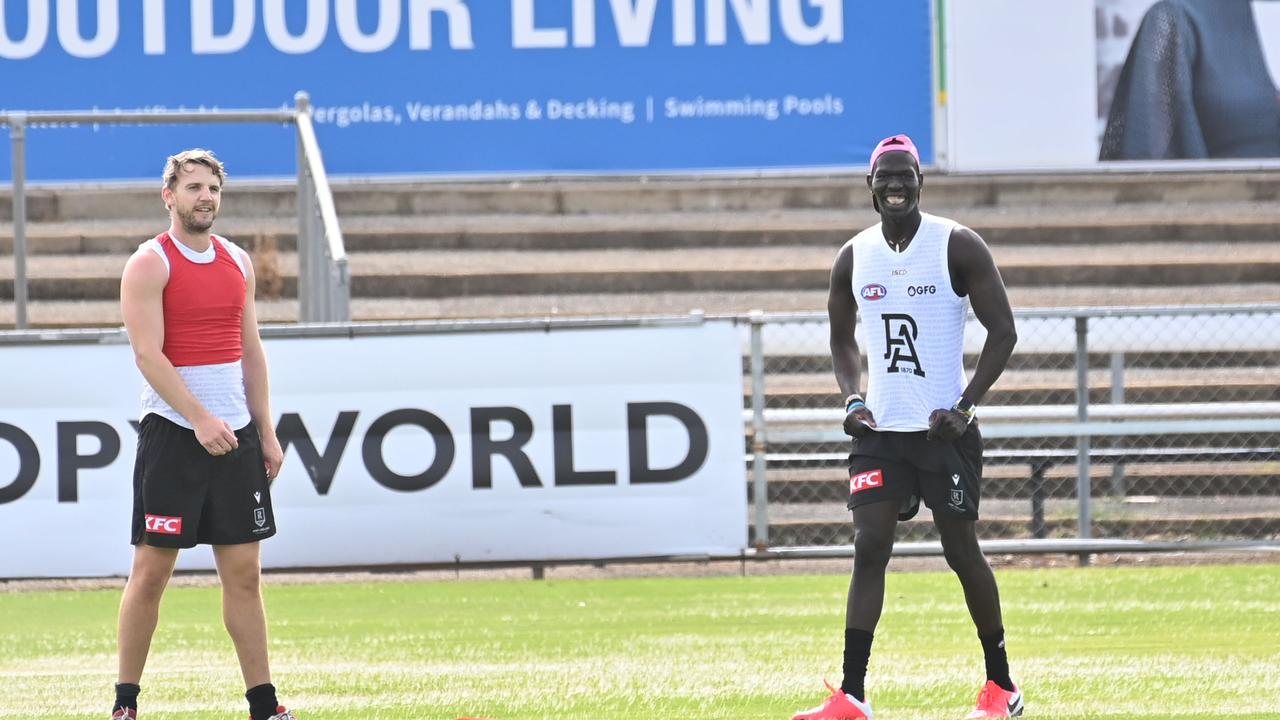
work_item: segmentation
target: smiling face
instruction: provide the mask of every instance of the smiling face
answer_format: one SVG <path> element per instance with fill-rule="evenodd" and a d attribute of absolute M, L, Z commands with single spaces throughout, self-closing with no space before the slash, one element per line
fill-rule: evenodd
<path fill-rule="evenodd" d="M 868 185 L 871 191 L 874 208 L 885 218 L 904 218 L 918 212 L 920 195 L 923 180 L 915 160 L 908 151 L 892 151 L 885 153 L 878 158 L 872 172 L 868 177 Z"/>
<path fill-rule="evenodd" d="M 180 226 L 185 233 L 194 234 L 208 233 L 213 224 L 220 206 L 222 183 L 221 178 L 209 167 L 199 162 L 187 162 L 178 166 L 172 187 L 165 186 L 161 194 L 175 224 Z"/>

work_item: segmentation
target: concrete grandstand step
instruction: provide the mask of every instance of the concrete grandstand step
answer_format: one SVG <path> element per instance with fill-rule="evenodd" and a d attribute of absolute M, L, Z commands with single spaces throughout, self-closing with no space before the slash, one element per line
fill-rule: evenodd
<path fill-rule="evenodd" d="M 782 177 L 647 177 L 465 181 L 430 179 L 331 179 L 339 215 L 562 214 L 705 212 L 777 209 L 863 209 L 868 206 L 864 174 L 852 174 Z M 1211 173 L 1117 173 L 1038 175 L 946 175 L 929 172 L 925 189 L 928 206 L 936 209 L 989 207 L 1062 206 L 1091 207 L 1117 205 L 1184 204 L 1200 207 L 1214 203 L 1273 203 L 1280 198 L 1280 176 L 1264 172 Z M 141 182 L 38 185 L 28 186 L 28 215 L 32 221 L 89 220 L 154 216 L 160 211 L 157 182 Z M 245 215 L 284 217 L 295 215 L 296 197 L 293 181 L 237 180 L 233 167 L 225 197 Z M 12 219 L 12 200 L 8 191 L 0 192 L 0 220 Z"/>
<path fill-rule="evenodd" d="M 488 295 L 442 298 L 352 298 L 352 319 L 359 321 L 382 321 L 428 319 L 518 318 L 679 315 L 697 310 L 712 314 L 745 314 L 755 309 L 771 312 L 825 312 L 827 292 L 823 290 L 696 293 L 683 292 L 649 293 L 546 294 L 534 296 Z M 1280 283 L 1261 284 L 1209 285 L 1198 287 L 1193 295 L 1181 287 L 1043 288 L 1010 288 L 1010 298 L 1015 308 L 1091 307 L 1104 305 L 1165 307 L 1186 304 L 1190 298 L 1212 298 L 1212 302 L 1231 303 L 1274 302 L 1280 300 Z M 34 327 L 114 327 L 120 324 L 118 301 L 114 300 L 58 300 L 32 301 L 29 305 L 29 322 Z M 259 314 L 264 322 L 296 322 L 299 315 L 296 299 L 259 299 Z M 14 326 L 14 308 L 11 297 L 0 295 L 0 329 Z"/>
<path fill-rule="evenodd" d="M 630 212 L 588 215 L 531 214 L 481 215 L 339 215 L 348 251 L 424 249 L 521 250 L 572 250 L 610 248 L 744 247 L 774 245 L 805 245 L 835 250 L 855 232 L 878 219 L 868 207 L 851 210 L 753 210 L 651 213 Z M 1252 203 L 1205 207 L 1148 205 L 1125 207 L 1078 208 L 1057 206 L 1012 208 L 973 208 L 957 216 L 997 248 L 1006 245 L 1103 244 L 1109 245 L 1167 243 L 1171 241 L 1269 243 L 1280 238 L 1280 205 Z M 127 252 L 162 229 L 162 223 L 148 215 L 145 219 L 89 219 L 30 223 L 27 233 L 29 253 Z M 227 206 L 216 230 L 247 247 L 259 236 L 271 236 L 283 251 L 296 246 L 296 220 L 285 214 L 263 217 L 249 215 Z M 13 225 L 0 223 L 0 253 L 13 252 Z"/>
<path fill-rule="evenodd" d="M 162 217 L 157 219 L 87 220 L 29 223 L 26 232 L 28 254 L 34 256 L 52 254 L 118 254 L 127 256 L 142 243 L 167 227 L 167 220 Z M 234 216 L 219 218 L 216 232 L 230 238 L 248 250 L 258 236 L 271 236 L 281 249 L 293 249 L 296 238 L 296 220 L 289 218 L 247 218 Z M 12 254 L 14 229 L 12 223 L 2 223 L 0 227 L 0 253 Z"/>

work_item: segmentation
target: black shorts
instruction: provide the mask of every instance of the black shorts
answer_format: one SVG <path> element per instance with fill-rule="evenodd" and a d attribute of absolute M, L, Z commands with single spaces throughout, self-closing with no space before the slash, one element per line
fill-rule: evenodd
<path fill-rule="evenodd" d="M 236 431 L 239 447 L 222 456 L 212 456 L 197 440 L 194 432 L 156 414 L 149 414 L 141 421 L 134 473 L 134 500 L 132 518 L 132 543 L 171 548 L 188 548 L 200 544 L 239 544 L 263 540 L 276 534 L 275 523 L 259 435 L 254 422 Z"/>
<path fill-rule="evenodd" d="M 928 440 L 926 431 L 910 432 L 872 432 L 855 441 L 849 457 L 850 492 L 848 509 L 877 502 L 894 501 L 899 503 L 899 520 L 909 520 L 917 514 L 921 498 L 935 515 L 974 520 L 978 519 L 983 460 L 983 443 L 978 426 L 975 421 L 959 439 L 949 442 Z"/>

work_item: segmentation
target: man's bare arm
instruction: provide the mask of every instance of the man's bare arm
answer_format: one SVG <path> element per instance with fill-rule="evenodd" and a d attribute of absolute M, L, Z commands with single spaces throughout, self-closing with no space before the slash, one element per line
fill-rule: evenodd
<path fill-rule="evenodd" d="M 1003 281 L 988 246 L 976 232 L 964 227 L 957 227 L 952 234 L 949 250 L 949 259 L 952 270 L 967 290 L 975 316 L 988 332 L 973 376 L 963 394 L 971 403 L 980 404 L 990 388 L 1004 371 L 1017 341 L 1014 318 Z"/>
<path fill-rule="evenodd" d="M 265 352 L 261 341 L 256 313 L 256 276 L 251 260 L 246 253 L 246 294 L 242 319 L 242 343 L 243 357 L 242 362 L 247 405 L 258 431 L 262 447 L 267 477 L 272 480 L 277 476 L 283 460 L 283 451 L 276 435 L 270 408 L 269 379 L 268 365 Z"/>
<path fill-rule="evenodd" d="M 830 346 L 835 376 L 844 398 L 860 393 L 861 371 L 860 353 L 855 336 L 855 328 L 857 308 L 852 291 L 853 244 L 847 244 L 839 253 L 831 271 L 828 304 L 828 311 L 830 330 Z M 870 409 L 863 404 L 847 410 L 843 426 L 846 433 L 854 437 L 860 437 L 869 428 L 875 428 L 875 421 Z"/>
<path fill-rule="evenodd" d="M 948 261 L 953 284 L 957 291 L 968 294 L 976 317 L 988 332 L 973 376 L 961 395 L 972 405 L 978 405 L 1005 368 L 1016 343 L 1013 315 L 1001 277 L 988 247 L 976 233 L 966 227 L 957 227 L 952 233 L 948 249 Z M 936 408 L 930 413 L 928 438 L 932 440 L 951 441 L 965 434 L 972 415 L 953 408 Z"/>

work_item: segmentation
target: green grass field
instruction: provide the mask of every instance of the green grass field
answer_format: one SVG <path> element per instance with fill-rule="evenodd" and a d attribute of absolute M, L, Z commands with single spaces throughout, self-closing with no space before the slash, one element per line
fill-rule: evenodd
<path fill-rule="evenodd" d="M 631 579 L 291 585 L 267 588 L 276 684 L 303 720 L 453 718 L 470 715 L 504 719 L 782 719 L 820 700 L 823 675 L 838 683 L 846 577 L 833 575 Z M 1013 673 L 1027 692 L 1027 717 L 1185 720 L 1205 718 L 1280 719 L 1280 565 L 999 570 Z M 114 675 L 114 622 L 119 591 L 0 592 L 0 718 L 105 719 Z M 885 613 L 872 656 L 868 689 L 879 720 L 959 719 L 969 710 L 981 680 L 982 657 L 956 581 L 948 573 L 890 573 Z M 242 720 L 247 716 L 235 659 L 221 624 L 217 589 L 174 588 L 167 594 L 144 685 L 142 720 Z"/>

